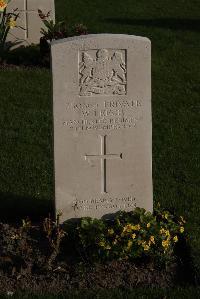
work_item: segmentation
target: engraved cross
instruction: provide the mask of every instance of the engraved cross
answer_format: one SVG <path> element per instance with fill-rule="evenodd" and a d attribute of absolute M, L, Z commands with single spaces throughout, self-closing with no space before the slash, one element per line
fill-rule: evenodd
<path fill-rule="evenodd" d="M 19 9 L 18 11 L 22 13 L 24 13 L 24 20 L 25 18 L 24 24 L 25 34 L 25 38 L 26 40 L 29 36 L 28 27 L 28 14 L 31 13 L 37 13 L 37 11 L 35 10 L 28 10 L 28 0 L 24 0 L 23 9 Z"/>
<path fill-rule="evenodd" d="M 106 172 L 106 161 L 109 159 L 122 159 L 122 153 L 118 154 L 107 154 L 106 147 L 106 135 L 100 135 L 101 141 L 101 153 L 98 155 L 90 155 L 86 154 L 85 156 L 85 160 L 89 160 L 88 161 L 96 159 L 101 161 L 101 192 L 102 194 L 107 193 L 107 189 Z"/>

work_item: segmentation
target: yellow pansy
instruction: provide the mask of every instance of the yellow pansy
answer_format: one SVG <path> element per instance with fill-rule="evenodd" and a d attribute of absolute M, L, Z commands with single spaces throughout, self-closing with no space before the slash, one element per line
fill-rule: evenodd
<path fill-rule="evenodd" d="M 135 231 L 140 230 L 140 228 L 141 228 L 139 224 L 133 226 L 133 230 L 137 230 Z"/>
<path fill-rule="evenodd" d="M 114 230 L 112 229 L 108 229 L 108 233 L 109 235 L 113 235 L 114 234 Z"/>
<path fill-rule="evenodd" d="M 162 241 L 162 245 L 164 248 L 168 248 L 169 246 L 169 240 L 164 240 Z"/>
<path fill-rule="evenodd" d="M 118 241 L 117 240 L 116 238 L 113 242 L 113 245 L 116 245 Z"/>
<path fill-rule="evenodd" d="M 167 212 L 164 213 L 164 218 L 167 219 L 168 219 L 169 213 Z"/>
<path fill-rule="evenodd" d="M 169 230 L 166 230 L 163 228 L 160 229 L 160 234 L 167 236 L 169 238 L 170 238 L 170 234 Z"/>
<path fill-rule="evenodd" d="M 7 6 L 7 2 L 3 0 L 0 0 L 0 12 L 3 12 Z"/>
<path fill-rule="evenodd" d="M 131 227 L 134 227 L 130 224 L 127 224 L 125 227 L 124 225 L 123 232 L 131 232 L 133 228 Z"/>
<path fill-rule="evenodd" d="M 174 235 L 173 240 L 175 243 L 178 242 L 178 238 L 179 237 L 175 236 Z"/>
<path fill-rule="evenodd" d="M 150 236 L 150 240 L 149 241 L 154 244 L 155 244 L 155 240 L 154 236 Z"/>
<path fill-rule="evenodd" d="M 182 225 L 180 228 L 180 233 L 183 233 L 184 231 L 184 227 Z"/>
<path fill-rule="evenodd" d="M 131 237 L 133 238 L 131 239 L 135 239 L 136 235 L 135 233 L 134 234 L 133 233 Z"/>
<path fill-rule="evenodd" d="M 100 241 L 98 244 L 100 245 L 98 246 L 105 247 L 105 241 Z"/>
<path fill-rule="evenodd" d="M 163 228 L 160 229 L 160 234 L 165 234 L 165 229 Z"/>
<path fill-rule="evenodd" d="M 11 17 L 11 18 L 8 20 L 7 25 L 10 29 L 14 29 L 12 28 L 16 27 L 16 23 L 15 19 Z"/>
<path fill-rule="evenodd" d="M 151 246 L 147 244 L 146 241 L 144 241 L 142 242 L 142 246 L 144 250 L 144 251 L 148 251 L 150 247 Z"/>
<path fill-rule="evenodd" d="M 129 250 L 131 247 L 133 243 L 133 241 L 132 240 L 128 240 L 127 249 Z"/>
<path fill-rule="evenodd" d="M 145 245 L 143 246 L 144 250 L 144 251 L 148 251 L 150 247 L 149 245 Z"/>
<path fill-rule="evenodd" d="M 110 245 L 106 245 L 105 248 L 105 249 L 110 250 L 111 248 L 111 246 Z"/>
<path fill-rule="evenodd" d="M 180 216 L 181 221 L 184 223 L 186 223 L 186 222 L 183 217 L 184 216 Z"/>
<path fill-rule="evenodd" d="M 169 230 L 166 230 L 165 233 L 166 236 L 170 236 L 170 234 Z"/>

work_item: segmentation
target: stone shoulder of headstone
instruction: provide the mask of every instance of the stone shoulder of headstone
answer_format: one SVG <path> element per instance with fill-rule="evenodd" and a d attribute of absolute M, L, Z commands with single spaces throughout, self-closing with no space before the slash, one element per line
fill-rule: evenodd
<path fill-rule="evenodd" d="M 61 44 L 66 42 L 91 39 L 100 38 L 107 38 L 124 39 L 132 41 L 134 40 L 137 41 L 141 41 L 149 43 L 151 46 L 151 41 L 149 38 L 145 37 L 137 36 L 133 35 L 121 34 L 103 33 L 98 33 L 100 34 L 91 34 L 76 36 L 66 38 L 52 41 L 52 46 L 57 44 Z"/>
<path fill-rule="evenodd" d="M 17 20 L 17 24 L 18 28 L 15 28 L 10 30 L 7 38 L 7 42 L 12 44 L 12 47 L 15 48 L 22 45 L 27 46 L 33 44 L 38 44 L 40 40 L 41 34 L 41 28 L 45 28 L 45 27 L 38 14 L 38 9 L 42 10 L 43 13 L 46 14 L 50 11 L 50 18 L 55 21 L 55 9 L 54 0 L 12 0 L 8 5 L 7 12 L 13 12 L 16 8 L 19 10 L 15 11 L 20 14 Z"/>
<path fill-rule="evenodd" d="M 120 210 L 131 211 L 137 206 L 152 211 L 153 207 L 152 172 L 152 131 L 151 108 L 151 43 L 148 38 L 117 34 L 93 34 L 84 36 L 75 37 L 54 41 L 51 45 L 53 88 L 54 140 L 55 181 L 55 200 L 56 212 L 62 212 L 62 221 L 73 218 L 77 218 L 85 216 L 98 217 L 108 217 Z"/>

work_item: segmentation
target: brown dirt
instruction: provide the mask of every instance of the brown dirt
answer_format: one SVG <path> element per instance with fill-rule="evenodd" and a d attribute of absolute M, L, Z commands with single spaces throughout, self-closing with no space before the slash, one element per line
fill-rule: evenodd
<path fill-rule="evenodd" d="M 57 294 L 67 291 L 65 290 L 82 289 L 106 289 L 121 288 L 130 289 L 137 286 L 141 287 L 144 286 L 159 287 L 164 288 L 173 286 L 174 276 L 174 271 L 168 273 L 165 271 L 161 271 L 141 266 L 137 267 L 129 261 L 114 261 L 104 264 L 97 264 L 92 266 L 86 265 L 76 265 L 72 266 L 67 269 L 63 267 L 59 267 L 53 271 L 45 274 L 35 274 L 33 275 L 25 273 L 14 275 L 5 275 L 5 273 L 0 272 L 0 292 L 4 293 L 11 292 L 29 292 L 37 294 L 43 293 L 47 291 L 53 294 Z"/>

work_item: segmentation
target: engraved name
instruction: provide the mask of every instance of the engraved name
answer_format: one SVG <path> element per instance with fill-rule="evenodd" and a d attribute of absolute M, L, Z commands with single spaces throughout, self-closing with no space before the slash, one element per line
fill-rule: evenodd
<path fill-rule="evenodd" d="M 131 100 L 121 99 L 119 100 L 107 100 L 103 101 L 103 104 L 99 103 L 78 103 L 74 104 L 70 102 L 67 102 L 66 105 L 66 110 L 71 109 L 75 111 L 79 110 L 94 109 L 98 109 L 100 106 L 103 110 L 103 108 L 134 108 L 141 107 L 142 105 L 141 101 L 137 100 Z"/>
<path fill-rule="evenodd" d="M 142 120 L 141 110 L 142 106 L 142 102 L 138 100 L 123 100 L 106 100 L 101 103 L 77 103 L 75 104 L 71 103 L 67 103 L 66 108 L 69 114 L 73 113 L 77 114 L 77 118 L 69 119 L 63 122 L 63 125 L 67 127 L 68 129 L 77 131 L 94 130 L 113 130 L 126 129 L 135 127 L 138 122 Z"/>

